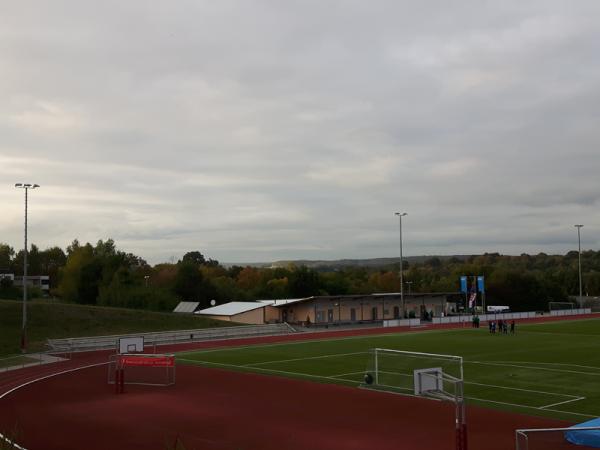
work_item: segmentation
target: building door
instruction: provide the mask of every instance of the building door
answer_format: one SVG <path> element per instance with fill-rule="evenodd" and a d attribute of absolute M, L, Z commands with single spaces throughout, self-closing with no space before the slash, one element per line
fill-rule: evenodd
<path fill-rule="evenodd" d="M 356 310 L 353 308 L 351 308 L 350 311 L 350 315 L 351 321 L 356 321 Z"/>
<path fill-rule="evenodd" d="M 332 323 L 334 321 L 333 310 L 334 309 L 328 309 L 328 322 Z"/>
<path fill-rule="evenodd" d="M 377 320 L 377 307 L 373 307 L 372 310 L 372 320 Z"/>
<path fill-rule="evenodd" d="M 288 318 L 287 312 L 288 311 L 284 310 L 282 312 L 282 320 L 283 322 L 287 322 Z"/>
<path fill-rule="evenodd" d="M 400 317 L 400 311 L 398 306 L 394 306 L 394 310 L 393 308 L 394 314 L 394 319 L 399 319 Z"/>

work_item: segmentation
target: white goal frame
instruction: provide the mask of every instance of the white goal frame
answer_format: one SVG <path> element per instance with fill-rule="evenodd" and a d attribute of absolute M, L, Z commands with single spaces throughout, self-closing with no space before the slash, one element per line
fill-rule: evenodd
<path fill-rule="evenodd" d="M 175 356 L 170 354 L 131 353 L 133 354 L 118 354 L 109 356 L 108 373 L 108 384 L 115 384 L 116 393 L 122 393 L 125 385 L 166 386 L 171 386 L 175 384 L 176 376 L 176 371 Z"/>
<path fill-rule="evenodd" d="M 547 445 L 547 441 L 542 441 L 541 445 L 535 442 L 538 435 L 547 440 L 548 436 L 555 435 L 562 440 L 566 440 L 565 433 L 576 433 L 579 431 L 600 431 L 600 426 L 588 427 L 580 427 L 575 425 L 567 428 L 550 428 L 528 429 L 517 429 L 515 432 L 515 450 L 541 450 Z M 573 447 L 575 448 L 578 446 L 573 443 Z"/>
<path fill-rule="evenodd" d="M 551 301 L 552 302 L 548 302 L 548 308 L 549 312 L 551 312 L 555 310 L 572 310 L 578 308 L 579 306 L 573 303 L 569 302 L 565 302 Z M 555 305 L 560 306 L 569 306 L 565 308 L 557 308 L 553 309 L 554 304 Z"/>
<path fill-rule="evenodd" d="M 409 364 L 410 368 L 405 368 L 404 373 L 395 373 L 404 379 L 411 376 L 413 385 L 412 394 L 399 392 L 401 394 L 440 400 L 455 403 L 455 418 L 456 450 L 467 450 L 467 429 L 464 387 L 463 357 L 458 356 L 378 348 L 371 349 L 373 356 L 373 373 L 367 372 L 365 376 L 365 383 L 363 387 L 395 391 L 395 387 L 381 383 L 382 374 L 386 373 L 382 368 L 382 355 L 391 355 L 414 361 L 422 360 L 422 364 Z M 455 368 L 454 373 L 445 373 L 443 367 L 447 364 Z M 406 390 L 406 387 L 397 389 Z"/>

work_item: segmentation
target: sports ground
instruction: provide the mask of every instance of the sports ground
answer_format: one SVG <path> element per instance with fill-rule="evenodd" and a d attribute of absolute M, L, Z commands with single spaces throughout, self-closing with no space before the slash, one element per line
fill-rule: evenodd
<path fill-rule="evenodd" d="M 402 388 L 392 393 L 360 388 L 374 347 L 463 356 L 470 449 L 514 449 L 514 429 L 564 426 L 600 416 L 600 319 L 589 319 L 535 323 L 518 323 L 516 335 L 491 335 L 486 328 L 425 329 L 379 334 L 374 330 L 354 337 L 346 333 L 321 333 L 214 343 L 173 348 L 178 351 L 177 384 L 170 387 L 127 386 L 126 395 L 114 395 L 114 389 L 106 383 L 106 354 L 81 355 L 79 365 L 90 367 L 54 376 L 18 389 L 1 399 L 0 422 L 4 431 L 14 429 L 20 443 L 31 450 L 40 449 L 113 448 L 168 449 L 178 440 L 188 449 L 236 450 L 315 449 L 454 449 L 454 412 L 452 404 L 397 394 Z M 6 388 L 23 382 L 14 375 L 0 377 L 0 384 Z M 565 444 L 557 448 L 573 448 Z"/>

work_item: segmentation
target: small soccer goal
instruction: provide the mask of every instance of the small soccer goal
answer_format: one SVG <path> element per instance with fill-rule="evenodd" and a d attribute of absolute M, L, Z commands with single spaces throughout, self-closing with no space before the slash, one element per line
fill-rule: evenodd
<path fill-rule="evenodd" d="M 585 446 L 585 448 L 600 448 L 600 426 L 585 426 L 577 425 L 567 428 L 526 429 L 520 429 L 515 431 L 515 450 L 541 450 L 571 448 L 577 448 L 577 446 Z"/>
<path fill-rule="evenodd" d="M 115 384 L 115 391 L 121 394 L 124 390 L 124 385 L 168 386 L 175 385 L 176 366 L 175 363 L 175 356 L 171 354 L 144 354 L 137 353 L 133 354 L 123 354 L 111 355 L 109 359 L 108 370 L 108 384 Z"/>
<path fill-rule="evenodd" d="M 548 308 L 549 312 L 556 311 L 568 310 L 572 310 L 576 308 L 576 304 L 569 302 L 552 302 L 552 301 L 548 303 Z"/>
<path fill-rule="evenodd" d="M 367 369 L 364 376 L 362 387 L 451 402 L 455 405 L 456 450 L 467 450 L 467 435 L 466 416 L 464 400 L 463 359 L 459 356 L 435 354 L 376 348 L 371 350 Z"/>

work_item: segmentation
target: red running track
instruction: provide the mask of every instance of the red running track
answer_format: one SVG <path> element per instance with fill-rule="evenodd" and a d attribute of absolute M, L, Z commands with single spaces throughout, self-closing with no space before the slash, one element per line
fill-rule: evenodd
<path fill-rule="evenodd" d="M 29 385 L 0 400 L 0 431 L 13 430 L 15 423 L 23 438 L 19 439 L 30 449 L 121 448 L 166 449 L 165 439 L 183 438 L 186 448 L 225 450 L 318 449 L 401 448 L 406 449 L 453 448 L 453 413 L 449 406 L 434 402 L 331 385 L 196 367 L 178 367 L 178 385 L 172 388 L 144 389 L 130 387 L 128 395 L 117 397 L 106 383 L 106 368 L 102 366 L 62 375 Z M 478 408 L 469 408 L 471 450 L 479 448 L 488 450 L 513 449 L 514 429 L 563 426 L 562 422 Z M 161 352 L 262 343 L 316 339 L 440 328 L 453 328 L 463 326 L 453 324 L 418 328 L 385 328 L 333 331 L 206 342 L 159 347 Z M 64 370 L 105 362 L 109 352 L 91 352 L 74 355 L 74 360 L 0 373 L 0 394 L 29 381 Z M 518 321 L 518 323 L 576 319 L 572 317 L 545 317 Z M 140 420 L 132 427 L 130 422 L 137 416 Z M 582 319 L 598 315 L 578 316 Z"/>
<path fill-rule="evenodd" d="M 17 391 L 4 400 L 0 416 L 0 423 L 13 429 L 16 424 L 22 435 L 21 443 L 29 449 L 59 450 L 153 449 L 164 450 L 179 437 L 187 450 L 342 450 L 454 449 L 454 409 L 450 404 L 341 386 L 190 366 L 179 366 L 176 386 L 159 388 L 128 386 L 126 394 L 117 396 L 106 382 L 106 367 L 100 366 L 54 377 Z M 564 422 L 532 417 L 473 407 L 468 409 L 470 449 L 505 450 L 514 448 L 514 429 L 565 426 Z"/>

